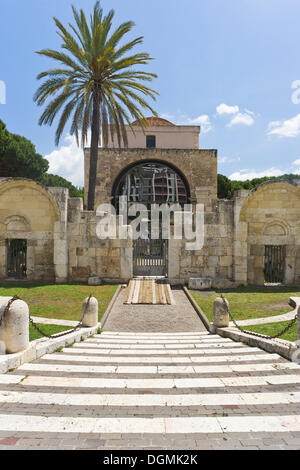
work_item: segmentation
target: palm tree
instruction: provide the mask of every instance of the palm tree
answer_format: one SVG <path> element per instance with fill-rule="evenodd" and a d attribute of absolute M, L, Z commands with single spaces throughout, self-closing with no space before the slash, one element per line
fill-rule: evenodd
<path fill-rule="evenodd" d="M 88 23 L 83 10 L 78 11 L 72 6 L 76 25 L 69 24 L 70 32 L 54 17 L 59 36 L 63 39 L 62 47 L 67 52 L 47 49 L 36 52 L 60 62 L 61 66 L 40 73 L 36 79 L 46 79 L 35 93 L 34 98 L 38 105 L 43 105 L 50 99 L 39 120 L 40 125 L 45 124 L 52 125 L 55 117 L 60 114 L 55 140 L 57 146 L 67 121 L 71 120 L 70 134 L 76 136 L 77 144 L 81 141 L 82 146 L 86 145 L 88 132 L 91 128 L 90 162 L 88 196 L 88 210 L 94 210 L 95 189 L 98 155 L 98 148 L 102 133 L 102 145 L 106 148 L 110 134 L 112 141 L 116 135 L 120 147 L 122 142 L 126 148 L 128 144 L 125 126 L 127 122 L 134 133 L 131 122 L 133 116 L 144 129 L 148 124 L 142 110 L 150 110 L 156 117 L 157 114 L 143 97 L 150 97 L 154 100 L 157 93 L 141 82 L 150 81 L 157 75 L 140 70 L 136 70 L 134 66 L 146 64 L 152 59 L 148 53 L 134 53 L 129 51 L 144 41 L 142 36 L 128 42 L 119 43 L 135 24 L 130 21 L 123 23 L 112 32 L 113 9 L 105 16 L 98 0 Z"/>

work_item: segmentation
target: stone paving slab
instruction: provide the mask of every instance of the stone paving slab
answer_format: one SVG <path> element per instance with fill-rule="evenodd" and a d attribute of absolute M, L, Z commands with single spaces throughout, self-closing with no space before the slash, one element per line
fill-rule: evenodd
<path fill-rule="evenodd" d="M 172 289 L 173 296 L 175 301 L 175 305 L 124 305 L 125 294 L 125 290 L 121 291 L 105 323 L 104 331 L 121 332 L 132 332 L 136 333 L 143 332 L 171 333 L 182 332 L 202 332 L 207 331 L 184 293 L 182 289 Z"/>

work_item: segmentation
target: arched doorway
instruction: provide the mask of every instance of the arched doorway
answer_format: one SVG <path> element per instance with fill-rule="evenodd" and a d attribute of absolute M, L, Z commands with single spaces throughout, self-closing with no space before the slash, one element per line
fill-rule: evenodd
<path fill-rule="evenodd" d="M 127 202 L 127 208 L 136 203 L 141 203 L 147 208 L 143 216 L 147 223 L 151 226 L 151 209 L 153 204 L 161 205 L 164 204 L 178 204 L 182 207 L 185 204 L 189 202 L 189 187 L 183 175 L 177 170 L 169 164 L 159 161 L 144 161 L 132 165 L 120 174 L 115 183 L 113 191 L 113 198 L 116 208 L 119 208 L 119 202 L 121 196 L 125 197 Z M 136 276 L 167 276 L 168 272 L 168 239 L 163 236 L 162 231 L 162 220 L 159 218 L 158 236 L 153 237 L 151 227 L 149 227 L 147 238 L 140 238 L 133 240 L 133 274 Z"/>

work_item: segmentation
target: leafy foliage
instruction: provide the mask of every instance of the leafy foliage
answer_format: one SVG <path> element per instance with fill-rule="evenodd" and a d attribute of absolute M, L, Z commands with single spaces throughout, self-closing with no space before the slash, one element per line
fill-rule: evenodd
<path fill-rule="evenodd" d="M 83 188 L 77 188 L 70 182 L 60 176 L 47 173 L 49 161 L 36 152 L 34 144 L 24 137 L 10 133 L 6 128 L 4 122 L 0 120 L 0 177 L 19 177 L 28 178 L 39 182 L 45 186 L 51 187 L 55 186 L 68 188 L 71 197 L 83 197 Z"/>
<path fill-rule="evenodd" d="M 34 144 L 24 137 L 19 135 L 10 133 L 6 128 L 4 122 L 0 120 L 0 176 L 3 177 L 10 177 L 8 176 L 31 178 L 32 179 L 37 179 L 48 170 L 49 164 L 47 160 L 37 153 Z"/>
<path fill-rule="evenodd" d="M 269 181 L 273 181 L 282 180 L 291 182 L 292 180 L 299 179 L 300 175 L 294 174 L 286 174 L 277 177 L 273 176 L 269 177 L 255 178 L 251 180 L 239 181 L 235 180 L 231 180 L 227 177 L 218 173 L 218 198 L 232 199 L 234 191 L 242 189 L 246 189 L 251 190 L 255 188 L 259 185 L 265 182 Z"/>
<path fill-rule="evenodd" d="M 39 182 L 45 186 L 52 187 L 61 187 L 68 188 L 70 197 L 83 197 L 83 188 L 77 187 L 75 187 L 72 183 L 68 181 L 64 178 L 60 176 L 46 173 L 39 178 Z"/>

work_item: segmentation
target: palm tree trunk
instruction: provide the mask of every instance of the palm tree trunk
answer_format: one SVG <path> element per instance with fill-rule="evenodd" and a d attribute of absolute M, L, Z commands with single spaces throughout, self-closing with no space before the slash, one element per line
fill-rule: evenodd
<path fill-rule="evenodd" d="M 91 128 L 91 136 L 90 159 L 89 177 L 88 194 L 88 210 L 95 210 L 94 206 L 95 202 L 96 177 L 97 175 L 98 149 L 100 133 L 100 108 L 99 104 L 100 100 L 99 92 L 95 90 L 93 97 L 93 110 Z"/>

